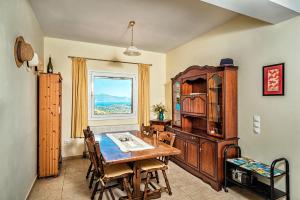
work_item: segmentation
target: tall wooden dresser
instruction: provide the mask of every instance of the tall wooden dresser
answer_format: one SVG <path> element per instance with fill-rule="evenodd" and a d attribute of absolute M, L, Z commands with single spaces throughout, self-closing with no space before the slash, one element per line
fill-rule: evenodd
<path fill-rule="evenodd" d="M 191 173 L 199 177 L 212 186 L 216 190 L 220 190 L 222 186 L 224 177 L 223 160 L 223 152 L 225 145 L 238 143 L 237 124 L 237 67 L 226 67 L 192 66 L 180 73 L 172 79 L 173 89 L 173 109 L 172 126 L 167 127 L 167 130 L 175 133 L 176 135 L 174 146 L 181 150 L 181 154 L 172 158 L 174 162 Z"/>
<path fill-rule="evenodd" d="M 41 73 L 38 78 L 38 116 L 39 120 L 38 127 L 39 125 L 38 148 L 38 177 L 59 176 L 59 167 L 61 160 L 61 120 L 62 112 L 61 108 L 62 102 L 62 78 L 60 74 L 51 74 Z"/>

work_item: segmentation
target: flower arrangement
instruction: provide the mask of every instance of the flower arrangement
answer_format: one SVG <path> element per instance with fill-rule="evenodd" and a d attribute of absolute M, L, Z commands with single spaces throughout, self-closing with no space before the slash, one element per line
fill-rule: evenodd
<path fill-rule="evenodd" d="M 164 113 L 167 112 L 166 106 L 161 103 L 157 104 L 156 104 L 152 106 L 152 111 L 156 114 L 157 114 L 159 120 L 163 120 L 164 118 Z"/>

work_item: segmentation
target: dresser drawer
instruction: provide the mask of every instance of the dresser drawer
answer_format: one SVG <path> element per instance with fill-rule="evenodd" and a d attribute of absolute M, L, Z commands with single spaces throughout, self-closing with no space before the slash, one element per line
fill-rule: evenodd
<path fill-rule="evenodd" d="M 198 137 L 187 134 L 180 131 L 175 130 L 176 137 L 180 137 L 190 141 L 190 142 L 199 143 L 199 139 Z"/>

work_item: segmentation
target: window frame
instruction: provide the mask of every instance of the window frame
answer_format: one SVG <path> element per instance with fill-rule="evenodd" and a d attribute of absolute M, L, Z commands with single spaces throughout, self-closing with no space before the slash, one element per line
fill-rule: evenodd
<path fill-rule="evenodd" d="M 89 115 L 88 120 L 94 121 L 101 120 L 116 120 L 129 119 L 133 119 L 137 120 L 138 89 L 137 85 L 138 83 L 137 78 L 137 74 L 135 73 L 117 73 L 113 72 L 89 70 L 88 73 L 88 117 Z M 121 113 L 116 114 L 100 115 L 95 115 L 94 112 L 94 81 L 96 77 L 121 78 L 119 79 L 123 78 L 132 79 L 132 113 L 121 114 Z"/>

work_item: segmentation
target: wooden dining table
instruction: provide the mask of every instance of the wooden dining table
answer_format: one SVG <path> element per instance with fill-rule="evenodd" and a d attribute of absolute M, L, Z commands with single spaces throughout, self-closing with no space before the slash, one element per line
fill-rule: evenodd
<path fill-rule="evenodd" d="M 149 136 L 145 135 L 138 131 L 130 131 L 130 133 L 138 137 L 147 143 L 153 146 L 155 148 L 146 150 L 127 152 L 122 152 L 118 145 L 109 138 L 106 133 L 95 135 L 95 140 L 99 142 L 100 146 L 100 150 L 104 160 L 104 165 L 111 165 L 125 163 L 131 163 L 133 166 L 134 175 L 133 180 L 133 199 L 138 200 L 142 199 L 143 195 L 140 186 L 142 179 L 140 166 L 138 161 L 165 156 L 169 156 L 176 155 L 180 154 L 180 150 L 162 142 L 158 140 L 156 134 Z M 155 190 L 149 195 L 149 199 L 160 198 L 161 194 L 160 190 Z"/>

